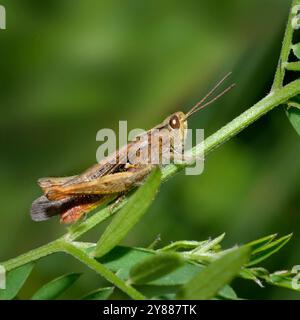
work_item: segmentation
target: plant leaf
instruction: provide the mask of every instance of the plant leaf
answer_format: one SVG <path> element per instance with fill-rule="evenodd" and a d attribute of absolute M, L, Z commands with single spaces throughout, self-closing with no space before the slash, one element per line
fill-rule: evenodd
<path fill-rule="evenodd" d="M 49 282 L 43 286 L 33 295 L 31 299 L 34 300 L 52 300 L 56 298 L 64 292 L 78 279 L 81 274 L 75 273 L 69 273 L 55 279 Z"/>
<path fill-rule="evenodd" d="M 289 107 L 286 112 L 287 112 L 287 115 L 292 125 L 298 134 L 299 136 L 300 134 L 300 109 L 295 107 Z"/>
<path fill-rule="evenodd" d="M 181 285 L 185 284 L 198 274 L 205 267 L 186 261 L 183 265 L 167 274 L 146 284 L 148 285 L 139 286 L 139 290 L 147 296 L 151 298 L 153 297 L 164 296 L 167 294 L 173 294 L 175 299 L 175 294 L 177 293 Z M 118 276 L 125 280 L 129 279 L 129 270 L 141 261 L 153 256 L 156 252 L 145 249 L 116 246 L 113 250 L 103 257 L 99 259 L 105 266 L 114 272 L 118 272 Z M 228 288 L 222 288 L 218 293 L 218 298 L 231 299 L 236 299 L 235 295 L 232 292 L 230 293 Z"/>
<path fill-rule="evenodd" d="M 290 62 L 285 65 L 285 67 L 287 70 L 294 71 L 300 71 L 300 61 L 296 61 L 298 62 Z"/>
<path fill-rule="evenodd" d="M 83 300 L 107 300 L 114 290 L 114 287 L 104 287 L 106 288 L 101 288 L 91 292 L 86 295 L 81 299 Z"/>
<path fill-rule="evenodd" d="M 222 257 L 215 261 L 205 268 L 181 288 L 177 295 L 177 299 L 192 299 L 203 300 L 210 299 L 216 296 L 216 294 L 238 274 L 242 267 L 247 261 L 250 254 L 250 247 L 244 246 L 228 253 Z"/>
<path fill-rule="evenodd" d="M 16 296 L 20 290 L 33 269 L 34 265 L 33 263 L 29 263 L 27 264 L 12 270 L 8 272 L 7 276 L 6 277 L 6 289 L 0 289 L 0 300 L 10 300 L 16 297 Z"/>
<path fill-rule="evenodd" d="M 264 287 L 263 283 L 262 283 L 261 279 L 258 278 L 256 272 L 253 268 L 245 268 L 241 270 L 240 275 L 242 278 L 253 281 L 259 286 L 262 288 Z M 266 274 L 268 274 L 267 270 L 264 269 Z"/>
<path fill-rule="evenodd" d="M 221 289 L 218 293 L 217 296 L 222 299 L 233 300 L 239 299 L 238 298 L 235 292 L 231 286 L 227 285 Z"/>
<path fill-rule="evenodd" d="M 179 254 L 173 253 L 160 253 L 144 259 L 130 269 L 130 281 L 135 284 L 145 284 L 161 277 L 165 275 L 170 273 L 184 264 L 184 260 Z"/>
<path fill-rule="evenodd" d="M 245 245 L 251 247 L 252 253 L 253 255 L 257 249 L 260 248 L 265 245 L 271 242 L 277 235 L 278 234 L 273 234 L 259 239 L 257 240 L 251 241 Z"/>
<path fill-rule="evenodd" d="M 260 248 L 256 249 L 252 256 L 251 255 L 250 261 L 247 265 L 248 267 L 251 266 L 255 265 L 266 259 L 278 251 L 291 239 L 292 235 L 293 234 L 290 234 L 283 237 L 282 237 L 275 241 L 268 243 Z"/>
<path fill-rule="evenodd" d="M 293 45 L 292 48 L 293 52 L 298 59 L 300 60 L 300 43 Z"/>
<path fill-rule="evenodd" d="M 295 275 L 287 276 L 274 273 L 275 274 L 270 274 L 269 276 L 265 277 L 265 279 L 268 284 L 277 286 L 300 292 L 299 279 L 299 277 L 295 278 L 297 276 Z"/>
<path fill-rule="evenodd" d="M 205 243 L 192 251 L 193 253 L 198 254 L 202 254 L 207 252 L 213 249 L 224 239 L 225 235 L 225 233 L 223 233 L 223 234 L 212 240 L 210 240 Z"/>
<path fill-rule="evenodd" d="M 108 252 L 116 246 L 126 235 L 133 226 L 140 220 L 142 216 L 150 205 L 154 198 L 158 190 L 161 180 L 161 173 L 159 168 L 156 168 L 150 175 L 147 179 L 144 185 L 141 186 L 129 199 L 126 205 L 116 214 L 111 222 L 102 235 L 100 239 L 97 244 L 94 254 L 97 257 L 103 256 L 104 254 Z"/>
<path fill-rule="evenodd" d="M 97 260 L 104 265 L 109 269 L 114 272 L 118 272 L 119 277 L 125 280 L 129 279 L 129 273 L 131 268 L 132 268 L 141 261 L 147 258 L 155 256 L 155 251 L 138 248 L 131 248 L 122 246 L 118 246 L 104 256 L 98 259 Z M 174 286 L 183 284 L 186 282 L 199 272 L 203 267 L 186 261 L 183 265 L 164 276 L 154 280 L 148 283 L 149 285 L 168 286 Z"/>
<path fill-rule="evenodd" d="M 197 248 L 199 246 L 204 243 L 207 243 L 207 241 L 201 241 L 203 242 L 195 241 L 175 241 L 177 242 L 172 242 L 172 243 L 157 250 L 158 251 L 163 252 L 172 251 L 176 251 L 189 250 Z"/>

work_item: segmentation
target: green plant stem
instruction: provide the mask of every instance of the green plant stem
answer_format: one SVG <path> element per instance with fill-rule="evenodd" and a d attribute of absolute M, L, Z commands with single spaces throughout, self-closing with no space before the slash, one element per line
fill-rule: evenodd
<path fill-rule="evenodd" d="M 73 245 L 73 244 L 63 240 L 62 245 L 63 251 L 71 255 L 95 271 L 108 281 L 113 284 L 128 295 L 130 297 L 135 300 L 144 300 L 145 298 L 141 293 L 136 290 L 131 286 L 123 281 L 112 272 L 96 260 L 90 256 L 84 251 Z"/>
<path fill-rule="evenodd" d="M 18 267 L 37 260 L 43 257 L 51 254 L 54 253 L 62 251 L 62 242 L 60 238 L 47 244 L 39 247 L 19 256 L 6 261 L 6 262 L 2 263 L 2 264 L 5 268 L 6 271 L 9 271 Z"/>
<path fill-rule="evenodd" d="M 293 13 L 293 7 L 300 4 L 300 0 L 293 0 L 291 6 L 289 16 L 285 33 L 283 42 L 279 61 L 277 69 L 275 76 L 274 82 L 272 87 L 272 91 L 278 90 L 282 87 L 285 75 L 285 66 L 287 65 L 291 48 L 292 48 L 292 44 L 293 34 L 294 31 L 292 27 L 292 21 L 295 16 L 295 13 Z"/>
<path fill-rule="evenodd" d="M 204 142 L 204 152 L 205 156 L 217 148 L 268 112 L 277 106 L 287 101 L 300 93 L 300 80 L 297 80 L 270 94 L 222 128 L 207 138 Z M 126 203 L 127 199 L 125 198 L 118 206 L 111 209 L 107 207 L 104 208 L 82 223 L 71 228 L 63 237 L 41 247 L 34 249 L 29 252 L 7 261 L 3 264 L 8 271 L 12 269 L 50 254 L 56 252 L 62 251 L 61 246 L 62 241 L 67 240 L 75 240 L 117 211 Z M 165 181 L 178 172 L 186 167 L 185 165 L 178 166 L 174 165 L 169 165 L 162 170 L 162 180 Z M 200 148 L 196 146 L 192 151 L 196 155 Z"/>

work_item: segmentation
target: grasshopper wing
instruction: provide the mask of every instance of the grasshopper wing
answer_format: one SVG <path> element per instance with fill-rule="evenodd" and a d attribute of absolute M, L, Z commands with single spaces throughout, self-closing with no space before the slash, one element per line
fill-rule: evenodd
<path fill-rule="evenodd" d="M 81 183 L 87 182 L 100 177 L 119 170 L 120 165 L 117 165 L 108 161 L 110 159 L 104 159 L 101 163 L 96 164 L 79 175 L 67 177 L 48 177 L 39 179 L 38 184 L 42 189 L 45 195 L 39 197 L 32 203 L 30 212 L 32 220 L 37 221 L 41 221 L 46 220 L 55 215 L 61 215 L 63 222 L 73 222 L 68 220 L 71 216 L 73 217 L 81 215 L 93 209 L 97 205 L 103 201 L 103 197 L 98 195 L 94 197 L 82 195 L 73 196 L 69 196 L 62 193 L 56 192 L 52 199 L 46 195 L 53 193 L 52 190 L 62 187 L 67 187 L 75 186 Z"/>
<path fill-rule="evenodd" d="M 47 193 L 51 188 L 64 185 L 65 184 L 76 178 L 76 176 L 71 176 L 69 177 L 49 177 L 41 178 L 38 180 L 38 184 L 44 192 L 45 193 Z"/>

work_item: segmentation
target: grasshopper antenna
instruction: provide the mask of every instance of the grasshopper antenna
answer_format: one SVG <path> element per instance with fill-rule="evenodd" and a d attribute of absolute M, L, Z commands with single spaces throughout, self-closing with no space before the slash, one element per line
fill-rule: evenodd
<path fill-rule="evenodd" d="M 213 98 L 209 101 L 205 103 L 205 102 L 224 82 L 232 73 L 233 72 L 230 72 L 224 76 L 209 92 L 206 96 L 193 107 L 191 109 L 186 115 L 186 119 L 190 117 L 193 114 L 197 112 L 202 109 L 211 104 L 217 100 L 222 96 L 231 90 L 235 85 L 236 84 L 233 84 L 228 87 L 215 97 Z"/>

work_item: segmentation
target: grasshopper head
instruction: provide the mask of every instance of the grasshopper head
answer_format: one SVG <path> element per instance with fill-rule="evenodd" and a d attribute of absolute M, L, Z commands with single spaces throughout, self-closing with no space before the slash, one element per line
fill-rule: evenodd
<path fill-rule="evenodd" d="M 186 138 L 188 125 L 185 113 L 184 113 L 180 111 L 170 115 L 170 116 L 166 118 L 164 122 L 166 126 L 167 126 L 170 133 L 177 136 L 179 135 L 180 141 L 184 142 Z"/>

